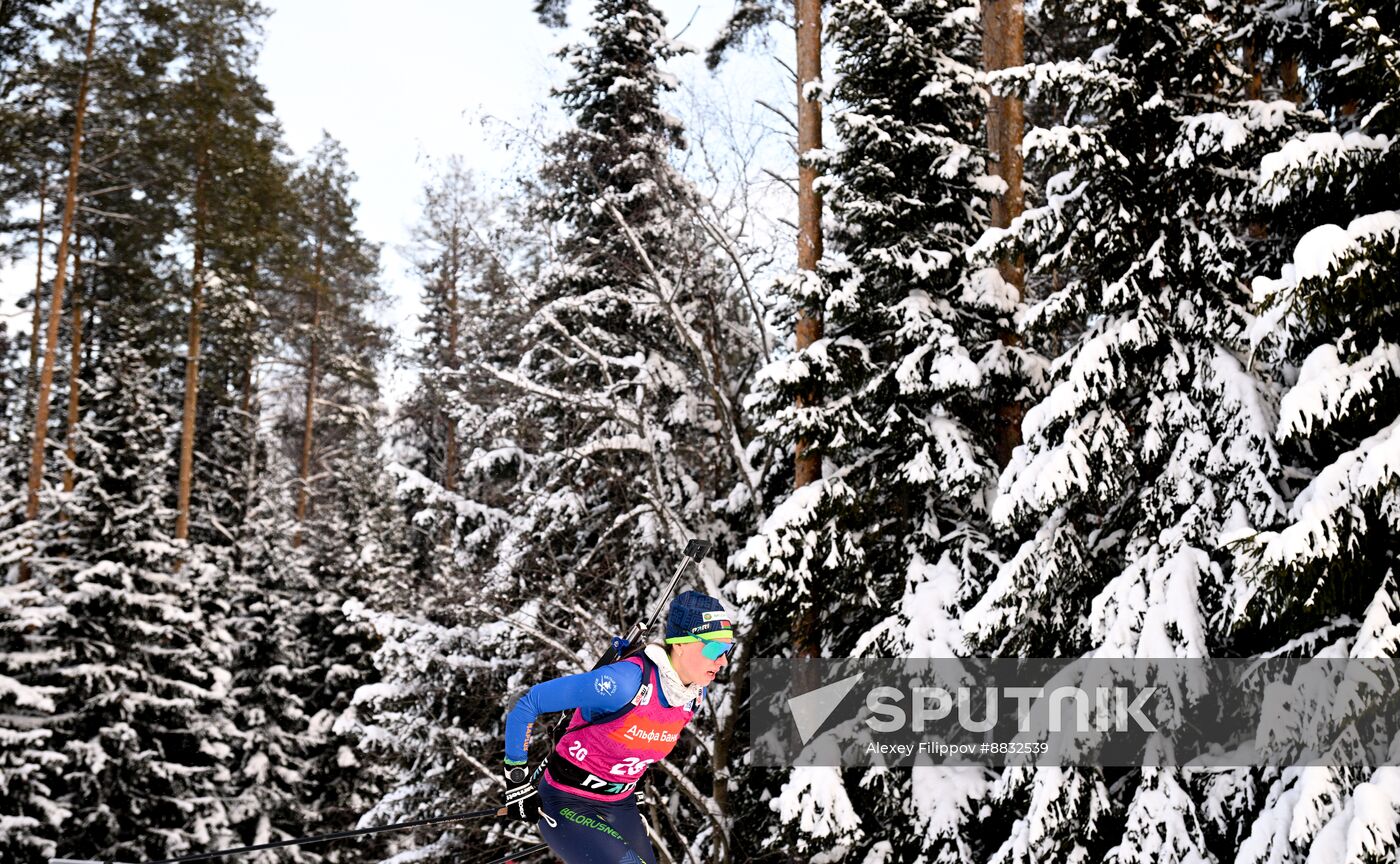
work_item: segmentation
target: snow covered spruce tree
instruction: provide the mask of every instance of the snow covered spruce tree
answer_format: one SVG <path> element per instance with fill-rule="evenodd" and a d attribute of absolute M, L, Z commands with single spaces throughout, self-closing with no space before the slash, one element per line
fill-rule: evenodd
<path fill-rule="evenodd" d="M 49 631 L 57 643 L 68 646 L 67 655 L 46 669 L 41 682 L 61 689 L 55 700 L 64 719 L 60 728 L 68 761 L 59 799 L 72 815 L 63 828 L 58 854 L 77 857 L 130 858 L 164 857 L 225 837 L 226 813 L 221 799 L 232 743 L 226 659 L 232 654 L 221 627 L 211 627 L 203 612 L 198 581 L 179 567 L 181 556 L 167 534 L 174 518 L 166 497 L 173 472 L 172 406 L 161 402 L 173 381 L 161 378 L 174 364 L 152 366 L 142 355 L 141 338 L 150 334 L 151 315 L 129 295 L 106 306 L 104 344 L 90 407 L 91 476 L 65 509 L 67 538 L 82 555 L 38 562 L 33 579 L 45 583 L 65 612 Z"/>
<path fill-rule="evenodd" d="M 442 623 L 444 609 L 426 619 L 407 610 L 382 610 L 354 601 L 345 608 L 351 618 L 373 629 L 381 642 L 374 655 L 379 681 L 359 689 L 354 696 L 354 733 L 365 756 L 386 767 L 384 795 L 364 814 L 364 823 L 381 824 L 485 808 L 500 800 L 500 786 L 492 780 L 493 754 L 499 750 L 501 702 L 494 697 L 505 688 L 504 675 L 487 660 L 493 650 L 512 651 L 517 638 L 509 624 L 478 625 L 477 617 L 464 610 L 461 624 Z M 500 824 L 488 821 L 464 823 L 432 836 L 426 831 L 417 837 L 388 837 L 390 852 L 412 847 L 414 861 L 460 861 L 464 854 L 511 843 Z M 528 620 L 540 607 L 535 603 L 520 610 L 522 620 Z"/>
<path fill-rule="evenodd" d="M 500 796 L 490 765 L 500 746 L 502 706 L 517 671 L 500 667 L 499 658 L 519 655 L 521 627 L 533 632 L 541 600 L 504 591 L 483 597 L 478 574 L 493 566 L 495 547 L 512 527 L 511 504 L 518 504 L 517 487 L 535 431 L 518 425 L 516 389 L 489 371 L 518 361 L 529 310 L 525 289 L 535 271 L 536 229 L 523 221 L 516 202 L 490 198 L 477 188 L 472 174 L 455 158 L 447 162 L 425 188 L 413 253 L 422 288 L 424 310 L 412 354 L 418 385 L 400 407 L 393 427 L 396 463 L 390 466 L 408 523 L 411 564 L 401 581 L 353 608 L 352 616 L 373 629 L 380 642 L 373 659 L 381 680 L 355 693 L 356 730 L 361 749 L 393 773 L 386 792 L 365 818 L 378 824 L 480 808 Z M 482 823 L 457 826 L 415 849 L 418 860 L 456 860 L 465 850 L 502 841 L 500 826 Z M 511 613 L 510 625 L 499 616 Z"/>
<path fill-rule="evenodd" d="M 308 681 L 315 685 L 306 698 L 307 766 L 301 790 L 302 802 L 309 812 L 308 829 L 330 831 L 348 827 L 373 805 L 389 784 L 389 772 L 359 741 L 356 692 L 380 681 L 373 654 L 383 639 L 367 622 L 348 614 L 354 603 L 372 598 L 382 585 L 402 584 L 408 556 L 403 537 L 404 521 L 396 503 L 393 483 L 380 460 L 380 438 L 370 423 L 372 418 L 353 418 L 346 425 L 346 436 L 337 445 L 343 452 L 327 462 L 335 466 L 330 479 L 318 493 L 318 508 L 307 533 L 309 580 L 313 589 L 308 616 L 302 622 L 308 650 Z M 326 860 L 347 861 L 363 859 L 365 848 L 352 846 L 326 850 Z M 392 838 L 378 837 L 376 844 Z"/>
<path fill-rule="evenodd" d="M 1258 192 L 1269 221 L 1289 246 L 1289 262 L 1254 281 L 1254 295 L 1263 308 L 1250 333 L 1257 350 L 1280 370 L 1284 387 L 1275 431 L 1284 463 L 1281 479 L 1290 492 L 1288 512 L 1280 524 L 1253 521 L 1232 534 L 1241 572 L 1227 598 L 1232 622 L 1258 649 L 1327 657 L 1395 657 L 1400 654 L 1400 596 L 1396 570 L 1400 523 L 1396 518 L 1400 468 L 1394 449 L 1400 423 L 1400 323 L 1392 297 L 1400 271 L 1400 47 L 1400 15 L 1391 5 L 1372 2 L 1315 2 L 1293 9 L 1292 29 L 1312 33 L 1312 39 L 1292 44 L 1304 74 L 1301 92 L 1312 126 L 1260 160 Z M 1400 853 L 1400 769 L 1316 766 L 1270 773 L 1271 784 L 1259 793 L 1263 807 L 1248 827 L 1236 861 L 1329 863 L 1393 861 Z"/>
<path fill-rule="evenodd" d="M 511 203 L 485 195 L 459 157 L 449 160 L 424 189 L 422 214 L 414 235 L 414 260 L 422 285 L 423 312 L 418 329 L 419 341 L 410 355 L 419 384 L 399 408 L 394 429 L 400 490 L 413 527 L 414 577 L 401 593 L 399 608 L 425 614 L 444 623 L 462 622 L 458 567 L 491 559 L 492 543 L 502 535 L 510 517 L 503 508 L 520 467 L 520 450 L 508 409 L 515 389 L 486 370 L 516 362 L 523 347 L 521 332 L 529 312 L 524 287 L 530 280 L 533 240 Z"/>
<path fill-rule="evenodd" d="M 817 303 L 825 318 L 823 339 L 765 368 L 759 399 L 766 439 L 786 451 L 802 437 L 825 462 L 822 478 L 799 489 L 778 505 L 736 560 L 747 569 L 764 614 L 783 621 L 796 606 L 842 610 L 838 617 L 818 612 L 822 654 L 948 657 L 963 651 L 958 618 L 995 562 L 987 512 L 995 481 L 995 400 L 1025 374 L 1020 354 L 1006 351 L 996 336 L 999 316 L 1006 327 L 1019 299 L 993 268 L 971 269 L 965 254 L 986 223 L 986 164 L 978 130 L 986 107 L 978 79 L 980 48 L 975 5 L 945 0 L 906 2 L 843 0 L 832 5 L 829 31 L 840 63 L 832 100 L 839 143 L 822 162 L 821 187 L 832 212 L 831 250 L 816 285 L 792 282 L 793 303 Z M 872 769 L 810 779 L 810 770 L 793 772 L 778 795 L 778 813 L 797 833 L 787 841 L 797 853 L 838 845 L 888 861 L 976 861 L 978 842 L 966 829 L 988 782 L 981 771 L 922 769 L 909 772 Z M 796 395 L 819 380 L 820 404 L 796 407 Z"/>
<path fill-rule="evenodd" d="M 170 181 L 161 136 L 149 134 L 171 105 L 161 76 L 140 75 L 139 70 L 174 62 L 175 45 L 152 23 L 160 9 L 113 2 L 103 7 L 105 28 L 90 69 L 91 101 L 80 183 L 85 207 L 71 253 L 68 322 L 61 334 L 68 375 L 58 380 L 76 402 L 46 430 L 67 452 L 47 464 L 32 549 L 31 586 L 56 613 L 41 638 L 66 650 L 27 665 L 25 684 L 47 688 L 55 708 L 52 745 L 67 757 L 51 797 L 70 817 L 47 828 L 59 854 L 130 858 L 161 857 L 226 837 L 222 796 L 233 736 L 227 699 L 229 643 L 225 630 L 207 615 L 222 587 L 197 568 L 186 568 L 181 548 L 171 542 L 174 452 L 172 430 L 176 332 L 167 313 L 178 296 L 178 267 L 166 244 L 178 244 L 174 207 L 164 194 L 132 195 L 133 182 L 157 190 Z M 85 45 L 86 28 L 79 33 L 55 30 L 53 50 L 59 58 L 82 55 L 65 44 Z"/>
<path fill-rule="evenodd" d="M 577 671 L 599 647 L 593 635 L 617 628 L 649 608 L 687 538 L 702 537 L 719 543 L 718 558 L 735 543 L 732 523 L 752 519 L 752 487 L 738 402 L 756 350 L 738 286 L 721 270 L 694 216 L 700 197 L 670 162 L 672 151 L 683 144 L 680 124 L 662 110 L 661 99 L 676 85 L 661 67 L 679 51 L 666 37 L 664 18 L 646 0 L 604 0 L 595 6 L 585 42 L 565 52 L 571 75 L 557 93 L 573 125 L 546 148 L 532 216 L 555 231 L 548 266 L 527 289 L 529 314 L 516 355 L 483 364 L 508 389 L 485 428 L 491 433 L 464 455 L 464 497 L 500 489 L 471 476 L 494 465 L 518 476 L 508 497 L 488 505 L 510 518 L 474 535 L 460 565 L 480 659 L 456 659 L 473 699 L 463 723 L 480 724 L 480 740 L 500 742 L 502 706 L 520 694 L 520 686 L 559 672 Z M 729 826 L 713 816 L 729 790 L 721 775 L 714 790 L 697 783 L 662 787 L 677 800 L 651 803 L 671 809 L 684 797 L 680 828 L 675 850 L 697 843 L 726 856 Z M 677 765 L 709 758 L 704 748 L 683 746 L 671 761 Z M 724 595 L 711 568 L 702 576 L 710 593 Z"/>
<path fill-rule="evenodd" d="M 481 807 L 497 795 L 490 759 L 500 746 L 501 706 L 511 677 L 498 660 L 518 657 L 521 634 L 514 627 L 534 625 L 540 599 L 512 597 L 509 591 L 483 598 L 478 573 L 490 567 L 495 545 L 512 523 L 509 510 L 533 432 L 517 426 L 514 388 L 488 372 L 496 364 L 515 364 L 528 311 L 524 289 L 532 269 L 533 232 L 520 223 L 510 204 L 484 196 L 460 160 L 453 159 L 425 186 L 420 220 L 414 232 L 414 259 L 423 284 L 423 311 L 412 356 L 419 382 L 396 416 L 394 474 L 409 526 L 413 564 L 397 591 L 357 606 L 356 614 L 382 641 L 373 658 L 382 681 L 357 692 L 357 735 L 363 748 L 393 772 L 391 786 L 366 819 L 388 822 Z M 485 827 L 488 840 L 498 836 L 491 826 L 469 826 L 444 833 L 415 852 L 425 860 L 451 860 L 483 839 L 470 833 Z M 496 614 L 526 604 L 508 626 Z"/>
<path fill-rule="evenodd" d="M 66 758 L 55 717 L 57 688 L 36 683 L 34 674 L 64 661 L 64 652 L 51 638 L 51 629 L 64 610 L 46 593 L 43 581 L 14 582 L 18 559 L 29 551 L 23 533 L 7 532 L 0 541 L 0 814 L 0 857 L 21 864 L 38 864 L 52 856 L 67 812 L 56 799 Z M 22 512 L 24 497 L 21 458 L 28 420 L 24 407 L 29 389 L 27 370 L 20 359 L 29 340 L 0 329 L 0 435 L 6 446 L 0 449 L 0 497 L 6 522 Z"/>
<path fill-rule="evenodd" d="M 379 768 L 356 754 L 354 692 L 378 679 L 371 659 L 378 640 L 372 629 L 344 613 L 349 600 L 365 601 L 380 583 L 398 583 L 403 577 L 402 524 L 380 454 L 378 362 L 388 347 L 386 333 L 370 316 L 382 293 L 377 282 L 378 249 L 361 235 L 357 226 L 357 204 L 348 192 L 354 178 L 340 144 L 326 135 L 294 177 L 295 217 L 300 253 L 286 347 L 296 394 L 275 407 L 284 457 L 297 466 L 291 567 L 301 568 L 313 592 L 299 625 L 305 641 L 305 677 L 298 683 L 305 703 L 303 805 L 311 815 L 306 830 L 333 830 L 347 826 L 376 800 L 383 786 Z M 364 854 L 364 848 L 326 849 L 327 859 Z"/>
<path fill-rule="evenodd" d="M 40 632 L 47 632 L 63 610 L 47 600 L 39 585 L 32 581 L 0 585 L 0 719 L 0 811 L 6 815 L 0 822 L 0 855 L 19 864 L 44 862 L 53 855 L 68 812 L 56 800 L 61 772 L 67 761 L 54 719 L 56 687 L 23 683 L 35 670 L 62 661 L 62 651 Z"/>
<path fill-rule="evenodd" d="M 278 294 L 295 269 L 294 203 L 289 185 L 291 169 L 281 158 L 278 126 L 266 119 L 273 109 L 253 71 L 259 46 L 256 33 L 265 10 L 236 0 L 202 0 L 172 7 L 164 25 L 185 65 L 164 94 L 166 122 L 154 137 L 167 155 L 162 171 L 180 206 L 178 236 L 190 255 L 174 277 L 184 296 L 179 471 L 175 479 L 175 537 L 184 541 L 188 575 L 198 580 L 208 628 L 235 646 L 217 661 L 230 670 L 231 721 L 236 729 L 224 793 L 233 842 L 251 842 L 300 833 L 309 823 L 296 804 L 307 792 L 302 783 L 303 748 L 298 733 L 305 724 L 305 639 L 297 631 L 310 602 L 303 560 L 291 555 L 290 473 L 271 469 L 276 445 L 259 432 L 257 369 L 274 349 L 277 328 L 267 307 L 280 307 Z"/>
<path fill-rule="evenodd" d="M 82 206 L 70 250 L 53 405 L 72 397 L 70 412 L 52 411 L 38 517 L 26 525 L 7 496 L 3 558 L 30 562 L 28 582 L 5 592 L 0 621 L 0 760 L 7 766 L 0 798 L 0 847 L 23 861 L 51 853 L 141 859 L 311 828 L 304 816 L 312 781 L 351 809 L 363 806 L 332 783 L 373 781 L 374 771 L 350 767 L 352 738 L 332 726 L 369 665 L 361 630 L 336 620 L 345 597 L 389 571 L 400 516 L 388 509 L 373 430 L 373 391 L 341 387 L 344 380 L 372 381 L 379 336 L 363 317 L 339 316 L 321 365 L 323 450 L 312 454 L 332 477 L 324 485 L 328 509 L 344 518 L 317 547 L 318 512 L 297 523 L 294 495 L 308 486 L 258 438 L 256 366 L 277 345 L 304 346 L 305 331 L 268 312 L 296 306 L 270 294 L 282 284 L 305 285 L 316 263 L 347 264 L 333 244 L 320 257 L 290 201 L 271 108 L 251 73 L 257 8 L 236 0 L 205 0 L 179 5 L 106 0 L 89 69 L 89 105 L 78 185 Z M 35 32 L 43 59 L 22 83 L 59 96 L 45 99 L 60 113 L 76 92 L 93 3 L 74 3 Z M 178 537 L 180 398 L 196 329 L 189 326 L 193 285 L 201 286 L 198 419 L 192 430 L 193 493 L 187 542 Z M 10 24 L 33 24 L 39 3 L 0 12 L 0 41 L 14 46 Z M 8 185 L 32 156 L 15 153 L 7 126 L 0 173 Z M 55 134 L 49 150 L 65 149 L 73 136 L 71 116 L 60 136 L 45 114 L 28 134 Z M 5 380 L 6 411 L 33 403 Z M 324 586 L 314 599 L 308 582 L 313 565 Z M 13 84 L 6 56 L 0 93 Z M 292 553 L 298 527 L 306 531 L 302 550 Z M 55 246 L 51 214 L 46 259 Z M 364 274 L 347 265 L 346 283 Z"/>
<path fill-rule="evenodd" d="M 422 285 L 420 295 L 424 308 L 417 331 L 417 341 L 409 358 L 416 368 L 419 385 L 399 411 L 400 438 L 410 451 L 399 456 L 405 465 L 448 492 L 455 490 L 461 463 L 459 421 L 451 395 L 464 366 L 463 329 L 469 325 L 473 294 L 469 283 L 482 269 L 472 255 L 475 250 L 473 232 L 481 218 L 482 205 L 475 192 L 473 176 L 456 156 L 423 188 L 420 220 L 414 231 L 414 266 Z"/>
<path fill-rule="evenodd" d="M 664 34 L 665 20 L 648 2 L 606 0 L 596 6 L 589 41 L 566 53 L 574 74 L 557 94 L 576 125 L 547 147 L 539 215 L 556 223 L 560 238 L 554 259 L 535 287 L 535 312 L 525 331 L 530 342 L 516 367 L 497 371 L 520 392 L 521 423 L 536 424 L 543 434 L 529 482 L 543 484 L 524 495 L 532 502 L 505 545 L 526 544 L 528 563 L 503 554 L 503 569 L 538 566 L 588 582 L 599 579 L 636 595 L 615 597 L 622 605 L 606 610 L 605 620 L 624 620 L 621 611 L 648 596 L 688 535 L 733 541 L 711 504 L 748 479 L 735 402 L 751 347 L 742 308 L 726 284 L 692 214 L 699 195 L 668 161 L 672 149 L 683 145 L 680 123 L 661 109 L 660 100 L 675 84 L 660 66 L 679 52 Z"/>
<path fill-rule="evenodd" d="M 529 312 L 523 290 L 533 266 L 531 233 L 508 203 L 483 194 L 459 158 L 449 160 L 425 187 L 413 250 L 424 306 L 411 356 L 419 383 L 398 410 L 393 429 L 395 462 L 390 468 L 408 524 L 410 564 L 399 582 L 350 608 L 354 619 L 373 629 L 379 642 L 373 660 L 381 681 L 355 693 L 355 733 L 363 750 L 393 773 L 385 793 L 365 818 L 382 823 L 479 808 L 499 795 L 489 763 L 500 744 L 502 704 L 509 682 L 496 657 L 518 654 L 518 635 L 484 604 L 476 574 L 491 566 L 495 545 L 512 525 L 510 511 L 531 431 L 516 426 L 515 388 L 489 372 L 490 367 L 512 364 L 520 357 L 521 333 Z M 501 839 L 498 825 L 458 825 L 415 851 L 420 860 L 454 860 L 463 850 Z M 532 620 L 540 601 L 531 597 L 520 614 Z M 496 609 L 512 610 L 522 598 L 507 596 Z"/>
<path fill-rule="evenodd" d="M 0 534 L 0 815 L 0 857 L 23 864 L 38 864 L 52 856 L 66 812 L 56 799 L 62 770 L 67 760 L 54 714 L 56 690 L 37 683 L 35 674 L 63 661 L 63 652 L 48 634 L 62 611 L 39 581 L 16 582 L 19 561 L 30 552 L 28 531 L 7 530 Z M 24 464 L 30 420 L 25 405 L 33 400 L 28 377 L 28 336 L 0 328 L 0 445 L 0 517 L 7 528 L 22 517 L 24 504 Z"/>
<path fill-rule="evenodd" d="M 1293 629 L 1331 624 L 1342 614 L 1359 618 L 1395 562 L 1394 528 L 1384 513 L 1391 471 L 1380 463 L 1363 468 L 1395 419 L 1394 392 L 1400 370 L 1389 353 L 1400 338 L 1385 294 L 1396 263 L 1398 183 L 1395 175 L 1400 112 L 1392 92 L 1400 49 L 1379 40 L 1351 4 L 1319 3 L 1312 23 L 1341 45 L 1339 53 L 1306 58 L 1317 70 L 1309 89 L 1327 126 L 1298 135 L 1260 161 L 1259 193 L 1275 225 L 1293 241 L 1289 263 L 1253 284 L 1263 310 L 1251 330 L 1252 342 L 1291 372 L 1280 404 L 1277 437 L 1286 457 L 1304 481 L 1295 480 L 1286 528 L 1256 535 L 1240 548 L 1243 570 L 1232 611 L 1240 619 L 1276 630 L 1277 619 L 1289 615 Z"/>
<path fill-rule="evenodd" d="M 1024 253 L 1029 289 L 1036 301 L 1023 319 L 1026 339 L 1053 357 L 1047 392 L 1024 416 L 1022 445 L 1001 477 L 992 518 L 1020 544 L 964 620 L 973 647 L 1000 655 L 1200 658 L 1231 650 L 1221 614 L 1231 566 L 1218 545 L 1221 530 L 1245 520 L 1268 523 L 1280 514 L 1271 392 L 1247 369 L 1247 278 L 1256 265 L 1244 245 L 1253 167 L 1297 122 L 1292 104 L 1249 100 L 1231 37 L 1242 21 L 1240 6 L 1189 2 L 1150 10 L 1093 1 L 1043 5 L 1036 27 L 1058 33 L 1033 66 L 991 75 L 993 88 L 1030 94 L 1034 113 L 1024 145 L 1039 199 L 1008 230 L 991 229 L 973 250 L 980 261 Z M 1171 770 L 1144 769 L 1109 786 L 1096 770 L 1005 771 L 992 797 L 1015 823 L 992 860 L 1009 863 L 1105 856 L 1114 862 L 1211 860 L 1213 844 L 1232 829 L 1220 808 L 1205 813 L 1191 778 Z"/>
<path fill-rule="evenodd" d="M 227 627 L 236 642 L 230 696 L 237 735 L 229 788 L 229 821 L 241 843 L 250 844 L 286 839 L 304 833 L 310 824 L 307 761 L 317 750 L 305 733 L 310 721 L 308 684 L 325 671 L 312 665 L 311 636 L 305 630 L 316 593 L 303 559 L 292 552 L 294 467 L 268 441 L 256 441 L 242 468 L 248 475 L 240 485 L 246 510 L 227 558 L 226 573 L 230 603 Z"/>
<path fill-rule="evenodd" d="M 18 562 L 29 553 L 28 531 L 6 531 L 0 538 L 0 814 L 0 857 L 18 864 L 39 864 L 52 857 L 68 812 L 56 801 L 66 760 L 63 739 L 53 716 L 59 688 L 36 683 L 37 673 L 64 661 L 64 651 L 54 643 L 49 631 L 64 611 L 45 590 L 45 583 L 31 579 L 17 583 Z M 7 527 L 23 513 L 24 491 L 23 456 L 29 421 L 24 405 L 30 401 L 29 375 L 20 358 L 29 339 L 0 328 L 0 442 L 0 515 Z"/>
<path fill-rule="evenodd" d="M 576 125 L 546 149 L 546 165 L 526 214 L 489 213 L 461 176 L 441 176 L 430 189 L 422 225 L 427 300 L 423 375 L 440 394 L 439 408 L 458 413 L 460 464 L 449 485 L 443 436 L 421 400 L 402 419 L 407 447 L 400 491 L 415 509 L 415 529 L 433 531 L 441 577 L 423 608 L 364 609 L 363 616 L 385 640 L 375 656 L 385 680 L 359 695 L 363 742 L 395 765 L 400 778 L 374 811 L 376 820 L 475 808 L 499 795 L 491 767 L 499 755 L 504 707 L 536 680 L 585 667 L 600 648 L 596 637 L 646 611 L 688 536 L 727 537 L 726 517 L 713 514 L 734 486 L 743 451 L 735 401 L 749 368 L 741 362 L 753 335 L 702 245 L 691 213 L 699 198 L 668 161 L 681 130 L 658 105 L 670 82 L 658 65 L 674 54 L 660 17 L 647 2 L 609 2 L 597 7 L 589 42 L 566 53 L 575 75 L 560 94 Z M 669 799 L 650 803 L 680 814 L 684 835 L 675 844 L 726 856 L 728 825 L 686 815 L 718 812 L 703 786 L 689 781 Z M 418 853 L 448 861 L 467 844 L 502 842 L 501 827 L 483 823 L 455 828 Z M 542 231 L 517 224 L 543 222 L 560 237 L 556 246 L 541 246 Z M 702 760 L 706 753 L 682 745 L 673 759 Z M 742 515 L 752 498 L 738 495 L 733 511 Z M 669 823 L 653 808 L 655 826 Z"/>

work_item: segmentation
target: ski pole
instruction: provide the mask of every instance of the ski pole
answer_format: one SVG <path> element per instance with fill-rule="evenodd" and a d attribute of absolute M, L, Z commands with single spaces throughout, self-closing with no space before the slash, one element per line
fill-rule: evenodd
<path fill-rule="evenodd" d="M 498 858 L 492 859 L 485 864 L 509 864 L 530 855 L 548 848 L 547 844 L 542 843 Z"/>
<path fill-rule="evenodd" d="M 397 830 L 402 830 L 497 815 L 497 808 L 493 808 L 410 821 L 380 827 L 359 829 L 292 839 L 255 845 L 218 850 L 147 862 L 142 864 L 181 864 L 221 857 L 271 849 L 306 845 Z M 49 864 L 123 864 L 109 859 L 87 859 L 53 858 Z"/>

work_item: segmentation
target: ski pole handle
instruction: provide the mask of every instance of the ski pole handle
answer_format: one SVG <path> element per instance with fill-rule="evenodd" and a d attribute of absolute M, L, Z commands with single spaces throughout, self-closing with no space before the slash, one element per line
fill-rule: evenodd
<path fill-rule="evenodd" d="M 656 605 L 646 622 L 634 625 L 634 630 L 640 635 L 650 629 L 654 624 L 663 606 L 668 603 L 680 579 L 690 565 L 702 561 L 709 551 L 710 545 L 707 541 L 692 539 L 687 544 L 683 553 L 683 559 L 679 565 L 666 591 L 659 597 Z"/>
<path fill-rule="evenodd" d="M 687 544 L 684 550 L 683 555 L 687 558 L 697 561 L 701 559 L 707 554 L 710 547 L 709 542 L 697 539 L 691 539 Z"/>

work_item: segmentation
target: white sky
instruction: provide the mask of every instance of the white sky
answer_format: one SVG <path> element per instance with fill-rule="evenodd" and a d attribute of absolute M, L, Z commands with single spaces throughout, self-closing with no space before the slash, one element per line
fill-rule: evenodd
<path fill-rule="evenodd" d="M 303 156 L 326 131 L 341 141 L 359 180 L 352 190 L 359 203 L 361 233 L 383 245 L 382 272 L 395 305 L 385 313 L 403 338 L 411 337 L 418 293 L 400 251 L 416 218 L 420 191 L 432 172 L 432 163 L 458 153 L 477 171 L 485 189 L 511 174 L 513 153 L 500 146 L 510 126 L 524 127 L 543 109 L 553 110 L 548 88 L 565 77 L 563 62 L 551 56 L 560 46 L 579 39 L 591 2 L 574 0 L 570 13 L 571 30 L 559 33 L 540 25 L 531 11 L 532 1 L 372 0 L 265 0 L 270 9 L 259 71 L 293 152 Z M 697 89 L 701 101 L 723 104 L 752 135 L 755 126 L 777 120 L 752 106 L 758 97 L 786 109 L 793 99 L 781 68 L 769 58 L 736 56 L 711 76 L 697 55 L 679 61 L 671 68 L 683 84 Z M 733 7 L 733 0 L 655 0 L 669 21 L 668 33 L 704 51 Z M 15 315 L 13 298 L 33 290 L 33 257 L 7 268 L 0 262 L 0 321 L 28 329 L 24 319 Z M 781 140 L 767 148 L 776 171 L 792 174 Z M 672 109 L 686 120 L 692 139 L 703 134 L 680 98 Z M 790 46 L 778 41 L 775 51 L 784 58 L 791 54 Z"/>
<path fill-rule="evenodd" d="M 331 7 L 319 0 L 272 0 L 260 70 L 293 151 L 302 155 L 319 140 L 323 128 L 346 145 L 351 166 L 360 179 L 354 191 L 361 204 L 361 229 L 367 237 L 384 243 L 384 277 L 399 302 L 391 317 L 398 324 L 417 311 L 416 292 L 399 251 L 417 214 L 418 195 L 431 174 L 432 162 L 457 153 L 481 175 L 503 177 L 511 170 L 511 154 L 499 144 L 512 127 L 529 126 L 531 116 L 550 104 L 549 87 L 563 80 L 566 66 L 552 53 L 581 37 L 592 3 L 573 0 L 569 32 L 543 27 L 533 15 L 531 0 L 500 0 L 488 3 L 441 0 L 400 0 L 387 6 L 380 0 L 343 0 Z M 704 51 L 733 7 L 732 0 L 657 0 L 674 36 L 689 24 L 680 39 Z M 748 57 L 726 65 L 714 80 L 696 55 L 679 62 L 675 71 L 682 80 L 708 89 L 740 74 L 751 76 L 756 63 Z M 777 65 L 768 63 L 770 83 L 782 86 Z M 406 338 L 412 327 L 399 327 Z"/>
<path fill-rule="evenodd" d="M 304 155 L 327 131 L 344 145 L 359 180 L 352 190 L 360 203 L 360 229 L 366 237 L 384 244 L 384 279 L 398 302 L 390 317 L 401 326 L 417 310 L 416 291 L 399 250 L 417 216 L 418 195 L 432 173 L 432 162 L 458 152 L 479 173 L 498 176 L 509 170 L 509 154 L 495 142 L 503 123 L 524 122 L 546 96 L 559 63 L 548 56 L 564 38 L 537 23 L 526 0 L 485 3 L 403 0 L 387 5 L 380 0 L 342 0 L 332 6 L 318 0 L 272 0 L 259 71 L 294 153 Z M 399 328 L 407 336 L 412 325 Z"/>

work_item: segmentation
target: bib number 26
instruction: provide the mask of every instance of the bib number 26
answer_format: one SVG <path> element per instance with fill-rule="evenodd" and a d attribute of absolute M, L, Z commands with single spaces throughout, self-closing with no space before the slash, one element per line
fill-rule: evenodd
<path fill-rule="evenodd" d="M 654 759 L 640 759 L 636 757 L 629 757 L 620 762 L 615 764 L 609 769 L 609 773 L 614 776 L 637 776 L 646 770 L 647 766 L 655 761 Z"/>

